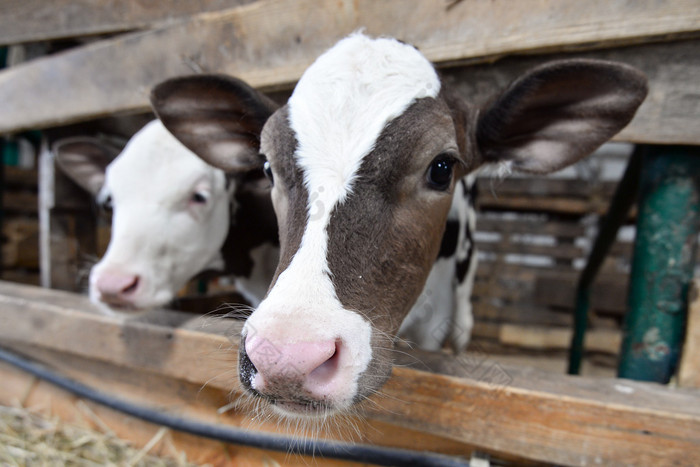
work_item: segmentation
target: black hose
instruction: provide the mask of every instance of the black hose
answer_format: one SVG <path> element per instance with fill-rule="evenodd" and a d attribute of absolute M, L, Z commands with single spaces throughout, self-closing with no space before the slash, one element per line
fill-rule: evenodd
<path fill-rule="evenodd" d="M 110 408 L 146 421 L 180 431 L 233 444 L 244 445 L 262 449 L 312 456 L 324 457 L 389 466 L 438 466 L 452 467 L 469 465 L 466 460 L 434 453 L 321 440 L 301 440 L 283 436 L 248 431 L 237 428 L 194 420 L 165 413 L 120 399 L 58 374 L 42 365 L 28 360 L 12 352 L 0 349 L 0 359 L 74 394 Z"/>

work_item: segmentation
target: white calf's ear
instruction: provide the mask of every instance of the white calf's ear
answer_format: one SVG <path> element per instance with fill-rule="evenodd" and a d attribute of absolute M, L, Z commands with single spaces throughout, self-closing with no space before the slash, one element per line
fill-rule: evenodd
<path fill-rule="evenodd" d="M 551 62 L 536 68 L 511 84 L 492 104 L 480 112 L 477 124 L 476 139 L 483 162 L 510 162 L 515 170 L 534 173 L 548 173 L 566 167 L 592 152 L 627 125 L 646 96 L 647 88 L 646 79 L 642 73 L 628 65 L 598 60 L 575 59 Z"/>
<path fill-rule="evenodd" d="M 227 172 L 245 171 L 262 165 L 259 155 L 260 134 L 265 123 L 278 106 L 271 100 L 239 79 L 221 75 L 192 75 L 168 80 L 154 87 L 151 93 L 151 103 L 155 112 L 167 129 L 187 147 L 208 163 Z"/>
<path fill-rule="evenodd" d="M 75 137 L 59 140 L 53 144 L 52 149 L 58 167 L 76 183 L 94 196 L 98 194 L 105 181 L 106 166 L 118 155 L 119 150 L 96 138 L 86 137 Z"/>

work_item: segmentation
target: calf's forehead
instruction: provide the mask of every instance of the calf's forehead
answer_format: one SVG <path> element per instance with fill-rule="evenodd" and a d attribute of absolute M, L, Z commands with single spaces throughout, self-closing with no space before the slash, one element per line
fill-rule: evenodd
<path fill-rule="evenodd" d="M 303 170 L 306 188 L 313 192 L 323 187 L 330 202 L 342 200 L 351 190 L 357 172 L 365 156 L 370 152 L 387 123 L 398 117 L 415 101 L 422 98 L 438 96 L 440 81 L 431 63 L 414 48 L 393 39 L 373 39 L 357 34 L 343 40 L 316 60 L 299 81 L 288 103 L 289 124 L 298 143 L 294 155 L 297 165 Z"/>
<path fill-rule="evenodd" d="M 183 145 L 171 134 L 167 131 L 158 120 L 150 123 L 134 135 L 122 152 L 107 168 L 106 180 L 107 188 L 114 195 L 121 198 L 139 195 L 142 199 L 150 198 L 166 199 L 177 197 L 180 193 L 189 191 L 198 180 L 215 180 L 216 169 L 208 165 Z"/>

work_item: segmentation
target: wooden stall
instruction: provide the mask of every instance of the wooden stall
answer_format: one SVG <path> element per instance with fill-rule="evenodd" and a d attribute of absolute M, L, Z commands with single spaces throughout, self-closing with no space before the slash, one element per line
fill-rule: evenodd
<path fill-rule="evenodd" d="M 381 1 L 241 0 L 165 1 L 149 6 L 139 1 L 58 0 L 53 2 L 0 0 L 0 45 L 36 50 L 39 43 L 46 54 L 0 71 L 0 135 L 17 136 L 29 130 L 40 130 L 47 142 L 67 134 L 107 132 L 127 138 L 149 117 L 148 96 L 152 85 L 172 76 L 206 72 L 234 74 L 282 101 L 313 59 L 343 36 L 362 28 L 367 34 L 393 36 L 417 46 L 458 92 L 479 104 L 526 69 L 554 58 L 585 57 L 615 60 L 635 66 L 648 76 L 650 93 L 631 124 L 597 154 L 561 177 L 514 177 L 503 180 L 487 172 L 478 178 L 478 246 L 481 258 L 474 291 L 475 326 L 471 348 L 464 355 L 430 354 L 407 350 L 383 391 L 346 424 L 359 429 L 327 434 L 334 438 L 514 464 L 600 465 L 692 465 L 700 463 L 700 392 L 597 376 L 611 376 L 620 344 L 631 250 L 631 235 L 621 235 L 595 284 L 584 377 L 564 376 L 566 350 L 571 339 L 575 284 L 618 180 L 598 174 L 607 163 L 625 168 L 631 143 L 699 145 L 700 139 L 700 0 L 655 1 L 481 0 L 393 0 Z M 97 315 L 84 297 L 0 281 L 0 347 L 10 348 L 83 382 L 167 412 L 255 430 L 285 432 L 273 423 L 252 420 L 242 408 L 228 405 L 237 397 L 234 368 L 237 342 L 229 340 L 241 323 L 200 318 L 163 310 L 129 322 Z M 87 256 L 98 251 L 93 207 L 54 173 L 50 154 L 44 152 L 41 184 L 35 173 L 6 170 L 5 209 L 21 221 L 5 216 L 3 262 L 37 280 L 39 258 L 18 245 L 38 241 L 36 201 L 43 199 L 43 273 L 54 288 L 80 290 L 79 273 Z M 145 446 L 159 429 L 70 396 L 3 364 L 0 368 L 0 402 L 52 407 L 53 412 L 69 420 L 77 413 Z M 314 460 L 209 441 L 172 431 L 171 440 L 197 462 L 306 465 Z M 693 354 L 683 357 L 682 383 L 697 381 Z M 697 300 L 686 347 L 697 354 Z M 1 279 L 17 279 L 5 269 Z M 523 366 L 535 364 L 549 372 Z"/>

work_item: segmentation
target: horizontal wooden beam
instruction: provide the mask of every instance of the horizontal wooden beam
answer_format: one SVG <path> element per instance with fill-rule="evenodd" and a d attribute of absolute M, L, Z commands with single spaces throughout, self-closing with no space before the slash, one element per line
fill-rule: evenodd
<path fill-rule="evenodd" d="M 10 133 L 29 128 L 41 128 L 118 113 L 147 110 L 149 91 L 153 85 L 169 77 L 198 72 L 218 72 L 236 75 L 258 88 L 289 88 L 316 57 L 343 36 L 360 28 L 373 35 L 390 35 L 414 44 L 432 61 L 444 64 L 494 60 L 508 54 L 563 51 L 588 47 L 609 47 L 698 33 L 700 16 L 697 0 L 679 0 L 672 2 L 591 0 L 583 8 L 577 0 L 523 0 L 519 2 L 466 0 L 449 4 L 427 0 L 350 1 L 266 0 L 233 9 L 199 15 L 188 21 L 150 32 L 128 35 L 94 44 L 12 68 L 0 73 L 0 133 Z M 658 100 L 668 93 L 682 106 L 669 111 L 676 118 L 694 118 L 683 90 L 689 87 L 697 91 L 697 80 L 692 79 L 700 64 L 695 43 L 685 54 L 663 52 L 662 57 L 667 72 L 651 73 L 652 86 L 662 95 L 651 98 L 644 114 L 662 115 L 668 100 Z M 664 140 L 665 127 L 650 134 L 646 130 L 622 135 L 623 139 Z M 700 138 L 694 130 L 690 136 L 674 131 L 672 135 L 676 142 L 690 142 Z M 652 57 L 647 57 L 643 49 L 628 51 L 642 62 L 658 57 L 659 50 L 652 50 Z"/>
<path fill-rule="evenodd" d="M 401 367 L 394 368 L 392 377 L 379 394 L 362 408 L 369 419 L 505 455 L 563 465 L 605 464 L 651 465 L 687 463 L 689 459 L 700 459 L 700 392 L 631 381 L 564 376 L 502 366 L 491 360 L 487 354 L 474 352 L 454 358 L 443 355 L 414 351 L 399 358 L 398 362 L 449 374 L 438 374 Z M 124 321 L 95 314 L 95 308 L 82 296 L 0 282 L 0 345 L 29 350 L 36 355 L 58 353 L 96 365 L 102 364 L 221 391 L 225 393 L 235 389 L 235 364 L 239 323 L 201 318 L 185 321 L 182 314 L 171 312 L 154 312 L 140 318 Z M 110 372 L 106 370 L 100 378 L 109 378 Z M 203 331 L 218 331 L 233 337 Z M 156 394 L 151 398 L 155 404 L 160 396 Z"/>
<path fill-rule="evenodd" d="M 0 9 L 3 13 L 0 17 L 0 45 L 70 38 L 81 36 L 110 33 L 168 25 L 198 13 L 222 10 L 253 1 L 251 0 L 200 0 L 196 2 L 176 0 L 161 0 L 157 2 L 145 2 L 137 0 L 53 0 L 49 2 L 42 0 L 0 0 Z"/>

